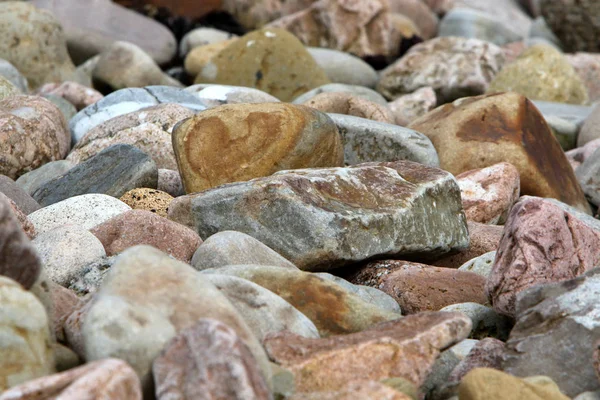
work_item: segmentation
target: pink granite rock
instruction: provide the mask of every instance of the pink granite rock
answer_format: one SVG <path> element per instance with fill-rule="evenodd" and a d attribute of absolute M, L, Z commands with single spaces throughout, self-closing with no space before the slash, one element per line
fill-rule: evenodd
<path fill-rule="evenodd" d="M 72 400 L 96 399 L 125 400 L 142 400 L 142 395 L 140 382 L 134 370 L 124 361 L 112 358 L 92 362 L 77 368 L 71 369 L 61 373 L 42 377 L 12 388 L 0 394 L 0 400 L 47 400 L 51 399 Z"/>
<path fill-rule="evenodd" d="M 349 115 L 386 123 L 394 124 L 395 120 L 390 110 L 387 106 L 379 104 L 358 96 L 349 93 L 337 92 L 327 92 L 318 94 L 302 104 L 323 112 Z"/>
<path fill-rule="evenodd" d="M 437 97 L 432 87 L 423 87 L 409 94 L 403 95 L 388 103 L 388 106 L 395 118 L 395 124 L 402 126 L 406 126 L 416 119 L 424 115 L 436 107 L 437 103 Z"/>
<path fill-rule="evenodd" d="M 100 100 L 104 97 L 101 93 L 94 89 L 88 87 L 76 82 L 68 81 L 60 83 L 48 83 L 37 89 L 37 94 L 42 95 L 53 95 L 61 97 L 73 104 L 78 111 Z"/>
<path fill-rule="evenodd" d="M 593 103 L 600 100 L 600 54 L 596 53 L 587 53 L 580 52 L 573 54 L 565 54 L 566 59 L 573 67 L 583 82 L 588 92 L 589 101 Z"/>
<path fill-rule="evenodd" d="M 564 154 L 568 157 L 567 158 L 574 170 L 578 167 L 592 154 L 600 147 L 600 138 L 589 141 L 581 147 L 576 148 L 568 151 Z"/>
<path fill-rule="evenodd" d="M 66 340 L 64 329 L 65 322 L 74 311 L 82 307 L 83 301 L 71 290 L 54 283 L 50 281 L 50 292 L 53 305 L 51 318 L 57 340 L 64 343 Z"/>
<path fill-rule="evenodd" d="M 503 162 L 489 167 L 464 172 L 456 176 L 461 192 L 462 202 L 467 220 L 487 224 L 503 224 L 506 219 L 511 208 L 518 199 L 520 191 L 520 180 L 518 170 L 510 163 Z"/>
<path fill-rule="evenodd" d="M 495 310 L 503 315 L 514 316 L 517 295 L 524 290 L 535 285 L 572 279 L 597 266 L 600 260 L 600 234 L 557 206 L 541 198 L 527 196 L 519 201 L 513 208 L 506 223 L 493 267 L 486 284 L 486 290 Z"/>
<path fill-rule="evenodd" d="M 104 245 L 108 257 L 122 252 L 130 247 L 143 244 L 152 246 L 184 262 L 189 262 L 202 241 L 196 232 L 182 225 L 148 211 L 142 210 L 132 210 L 121 214 L 95 227 L 91 231 Z"/>
<path fill-rule="evenodd" d="M 503 231 L 503 226 L 482 224 L 476 222 L 468 221 L 468 226 L 470 242 L 469 248 L 456 254 L 449 255 L 437 260 L 430 264 L 437 266 L 452 268 L 458 268 L 466 262 L 491 251 L 496 251 L 500 242 Z"/>
<path fill-rule="evenodd" d="M 202 400 L 225 399 L 252 400 L 267 400 L 271 398 L 268 388 L 257 362 L 249 349 L 231 328 L 219 321 L 211 319 L 200 319 L 196 324 L 182 331 L 167 344 L 162 352 L 153 362 L 153 372 L 157 400 L 183 400 L 187 399 Z"/>
<path fill-rule="evenodd" d="M 374 381 L 358 380 L 349 383 L 344 387 L 334 391 L 322 391 L 309 393 L 303 392 L 293 394 L 286 400 L 354 400 L 358 399 L 363 400 L 412 400 L 413 398 L 392 388 L 382 383 Z"/>

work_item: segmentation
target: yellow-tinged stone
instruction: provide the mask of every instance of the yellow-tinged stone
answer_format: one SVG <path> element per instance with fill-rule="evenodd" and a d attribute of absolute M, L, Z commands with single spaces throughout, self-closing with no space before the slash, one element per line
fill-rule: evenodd
<path fill-rule="evenodd" d="M 325 114 L 308 107 L 284 103 L 261 103 L 259 104 L 233 104 L 221 106 L 201 112 L 178 125 L 173 133 L 173 145 L 179 169 L 186 192 L 191 193 L 200 191 L 227 183 L 245 181 L 255 178 L 268 176 L 280 170 L 325 167 L 343 166 L 343 147 L 340 135 L 334 122 Z"/>
<path fill-rule="evenodd" d="M 196 47 L 189 52 L 185 59 L 184 66 L 187 73 L 191 76 L 196 77 L 202 70 L 209 61 L 221 51 L 238 39 L 236 38 L 231 39 Z"/>
<path fill-rule="evenodd" d="M 156 189 L 146 188 L 136 188 L 124 194 L 120 199 L 122 201 L 133 209 L 144 210 L 149 211 L 166 218 L 167 217 L 168 207 L 170 203 L 174 198 L 174 197 L 165 192 Z"/>

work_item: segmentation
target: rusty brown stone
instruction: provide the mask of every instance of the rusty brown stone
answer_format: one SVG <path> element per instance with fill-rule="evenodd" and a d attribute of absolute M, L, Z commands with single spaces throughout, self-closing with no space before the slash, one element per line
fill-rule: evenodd
<path fill-rule="evenodd" d="M 17 219 L 23 231 L 29 239 L 33 239 L 36 235 L 36 231 L 34 226 L 32 222 L 28 218 L 25 214 L 17 205 L 14 201 L 2 193 L 0 191 L 0 201 L 4 201 L 9 203 L 13 213 Z"/>
<path fill-rule="evenodd" d="M 491 251 L 496 251 L 503 233 L 503 226 L 482 224 L 476 222 L 468 221 L 468 226 L 470 241 L 469 248 L 459 253 L 446 256 L 431 263 L 432 265 L 450 268 L 458 268 L 468 261 Z"/>
<path fill-rule="evenodd" d="M 237 104 L 225 105 L 204 111 L 178 125 L 173 133 L 173 146 L 186 192 L 191 193 L 200 191 L 226 183 L 250 180 L 254 178 L 268 176 L 280 170 L 321 167 L 333 167 L 343 165 L 343 148 L 340 135 L 334 122 L 323 113 L 304 106 L 281 103 L 264 103 L 260 104 Z"/>
<path fill-rule="evenodd" d="M 149 211 L 141 210 L 131 210 L 116 216 L 93 228 L 90 232 L 96 236 L 104 246 L 107 256 L 118 254 L 130 247 L 143 244 L 150 245 L 184 262 L 189 262 L 197 248 L 202 242 L 201 238 L 192 230 Z"/>
<path fill-rule="evenodd" d="M 42 377 L 12 388 L 0 394 L 0 400 L 45 400 L 58 398 L 66 400 L 99 399 L 122 400 L 142 400 L 142 394 L 139 380 L 133 369 L 124 361 L 112 358 L 92 362 L 58 374 Z"/>
<path fill-rule="evenodd" d="M 413 314 L 424 311 L 437 311 L 446 306 L 453 304 L 471 302 L 482 304 L 487 304 L 487 299 L 485 293 L 485 278 L 477 274 L 450 268 L 445 268 L 394 260 L 387 260 L 370 263 L 360 271 L 351 282 L 357 284 L 365 284 L 380 289 L 394 298 L 399 304 L 403 314 Z"/>
<path fill-rule="evenodd" d="M 515 166 L 519 172 L 522 194 L 543 197 L 551 197 L 576 207 L 585 212 L 590 213 L 590 207 L 558 141 L 554 137 L 543 117 L 533 103 L 523 96 L 515 93 L 502 93 L 492 95 L 464 98 L 437 108 L 414 122 L 408 127 L 428 136 L 437 150 L 442 168 L 456 175 L 469 170 L 487 167 L 500 162 L 508 162 Z"/>
<path fill-rule="evenodd" d="M 358 333 L 321 339 L 308 339 L 286 332 L 274 334 L 265 339 L 264 345 L 271 359 L 288 369 L 295 375 L 296 391 L 304 392 L 334 390 L 345 387 L 349 381 L 359 379 L 380 380 L 392 377 L 400 377 L 419 387 L 425 380 L 441 350 L 467 337 L 471 328 L 471 320 L 461 313 L 425 312 L 382 324 Z"/>
<path fill-rule="evenodd" d="M 153 362 L 153 372 L 157 400 L 193 399 L 198 400 L 227 399 L 252 400 L 267 400 L 271 398 L 267 385 L 254 357 L 248 348 L 233 330 L 218 320 L 208 319 L 200 319 L 196 324 L 182 331 L 167 344 L 160 355 Z"/>
<path fill-rule="evenodd" d="M 501 225 L 505 222 L 511 208 L 518 199 L 520 192 L 520 182 L 518 170 L 510 163 L 503 162 L 484 168 L 465 172 L 456 176 L 460 188 L 463 207 L 468 220 L 485 224 L 497 224 Z"/>
<path fill-rule="evenodd" d="M 348 0 L 321 0 L 313 3 L 307 8 L 294 14 L 284 17 L 272 22 L 267 26 L 287 29 L 300 39 L 306 46 L 323 47 L 344 51 L 362 57 L 377 56 L 392 57 L 397 55 L 401 35 L 393 27 L 390 15 L 388 2 L 384 0 L 363 0 L 359 2 Z"/>
<path fill-rule="evenodd" d="M 535 285 L 551 283 L 572 279 L 598 266 L 600 259 L 600 233 L 592 229 L 572 215 L 544 199 L 527 196 L 521 199 L 513 208 L 506 223 L 503 236 L 498 248 L 497 255 L 486 285 L 486 290 L 495 310 L 499 313 L 514 317 L 517 294 Z"/>
<path fill-rule="evenodd" d="M 36 281 L 41 271 L 41 264 L 34 247 L 24 232 L 17 218 L 13 212 L 10 202 L 0 196 L 0 274 L 16 281 L 22 285 L 25 289 L 29 289 Z"/>
<path fill-rule="evenodd" d="M 55 95 L 63 98 L 72 104 L 78 111 L 101 100 L 104 96 L 96 90 L 88 87 L 76 82 L 68 81 L 60 83 L 48 83 L 40 87 L 36 92 L 38 95 Z"/>
<path fill-rule="evenodd" d="M 0 101 L 0 173 L 14 179 L 50 161 L 63 159 L 67 154 L 70 147 L 71 137 L 64 116 L 56 106 L 42 97 L 19 95 L 8 97 Z"/>
<path fill-rule="evenodd" d="M 316 95 L 303 104 L 307 106 L 323 112 L 349 115 L 386 123 L 395 124 L 395 119 L 388 107 L 381 105 L 360 97 L 348 93 L 336 92 L 324 92 Z"/>

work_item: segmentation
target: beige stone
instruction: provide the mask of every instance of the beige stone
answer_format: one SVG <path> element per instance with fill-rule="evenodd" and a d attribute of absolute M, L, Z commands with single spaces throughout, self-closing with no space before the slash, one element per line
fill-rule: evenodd
<path fill-rule="evenodd" d="M 280 170 L 306 168 L 343 166 L 343 149 L 339 132 L 331 119 L 322 113 L 307 107 L 283 103 L 265 103 L 261 104 L 236 104 L 220 106 L 200 113 L 178 125 L 173 134 L 173 145 L 186 193 L 197 192 L 229 182 L 246 181 L 251 179 L 270 175 Z"/>
<path fill-rule="evenodd" d="M 221 51 L 238 39 L 236 38 L 213 43 L 193 48 L 187 55 L 184 62 L 184 66 L 185 70 L 191 77 L 195 78 L 212 59 L 215 56 Z"/>
<path fill-rule="evenodd" d="M 87 87 L 79 83 L 70 81 L 66 81 L 61 83 L 48 83 L 37 89 L 37 93 L 41 95 L 53 95 L 61 97 L 73 104 L 78 111 L 101 100 L 104 96 L 99 92 L 93 88 Z"/>
<path fill-rule="evenodd" d="M 302 104 L 323 112 L 349 115 L 368 119 L 376 121 L 394 124 L 395 120 L 389 108 L 385 106 L 375 103 L 363 98 L 348 93 L 334 92 L 318 94 Z"/>
<path fill-rule="evenodd" d="M 147 188 L 137 188 L 126 193 L 119 199 L 122 201 L 133 209 L 143 210 L 155 213 L 162 217 L 167 217 L 169 203 L 175 198 L 167 193 L 159 190 Z"/>

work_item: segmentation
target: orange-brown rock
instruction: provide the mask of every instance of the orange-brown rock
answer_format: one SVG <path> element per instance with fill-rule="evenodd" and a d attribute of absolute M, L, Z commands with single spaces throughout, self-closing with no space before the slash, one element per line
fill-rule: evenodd
<path fill-rule="evenodd" d="M 349 115 L 386 123 L 395 124 L 395 119 L 388 107 L 348 93 L 336 92 L 327 92 L 318 94 L 307 101 L 303 105 L 328 113 L 333 113 Z"/>
<path fill-rule="evenodd" d="M 361 379 L 377 381 L 393 377 L 401 377 L 418 387 L 424 382 L 441 350 L 467 337 L 471 328 L 471 320 L 463 314 L 451 312 L 425 312 L 375 326 L 370 329 L 357 333 L 320 339 L 308 339 L 286 332 L 273 334 L 265 339 L 264 345 L 271 359 L 289 369 L 295 376 L 296 391 L 303 392 L 335 390 L 345 387 L 349 381 Z"/>
<path fill-rule="evenodd" d="M 497 250 L 503 231 L 503 226 L 482 224 L 476 222 L 468 221 L 468 226 L 470 241 L 469 248 L 456 254 L 449 255 L 435 261 L 432 265 L 450 268 L 458 268 L 468 261 L 489 252 Z"/>
<path fill-rule="evenodd" d="M 72 400 L 95 399 L 126 400 L 142 400 L 142 394 L 140 382 L 134 370 L 124 361 L 112 358 L 88 363 L 80 367 L 68 370 L 58 374 L 50 375 L 30 381 L 19 386 L 14 387 L 0 394 L 0 400 L 46 400 L 51 399 Z"/>
<path fill-rule="evenodd" d="M 237 104 L 225 105 L 204 111 L 178 125 L 173 133 L 173 146 L 186 193 L 196 192 L 231 182 L 246 181 L 254 178 L 268 176 L 280 170 L 322 167 L 343 166 L 343 148 L 340 135 L 334 122 L 325 114 L 308 107 L 282 103 L 264 103 L 260 104 Z"/>
<path fill-rule="evenodd" d="M 351 53 L 360 57 L 377 56 L 391 57 L 397 54 L 401 35 L 394 28 L 390 16 L 389 3 L 384 0 L 321 0 L 313 3 L 310 7 L 291 15 L 284 17 L 272 22 L 267 26 L 288 29 L 307 46 L 324 47 Z"/>
<path fill-rule="evenodd" d="M 503 161 L 513 164 L 519 170 L 522 194 L 554 198 L 576 207 L 585 212 L 590 213 L 590 207 L 564 153 L 538 109 L 524 96 L 514 93 L 501 93 L 460 99 L 452 103 L 441 106 L 413 122 L 409 127 L 428 136 L 439 153 L 440 167 L 456 175 L 473 169 L 487 167 Z"/>
<path fill-rule="evenodd" d="M 371 286 L 380 289 L 394 298 L 399 304 L 403 314 L 413 314 L 424 311 L 437 311 L 446 306 L 453 304 L 471 302 L 482 304 L 487 304 L 487 297 L 485 291 L 485 278 L 477 274 L 450 268 L 445 268 L 394 260 L 372 262 L 366 266 L 353 278 L 352 283 Z"/>
<path fill-rule="evenodd" d="M 153 362 L 153 372 L 157 400 L 183 399 L 196 400 L 228 399 L 267 400 L 271 399 L 268 387 L 257 363 L 250 350 L 238 336 L 234 330 L 218 320 L 204 318 L 188 328 L 183 330 L 166 345 L 162 352 Z"/>

